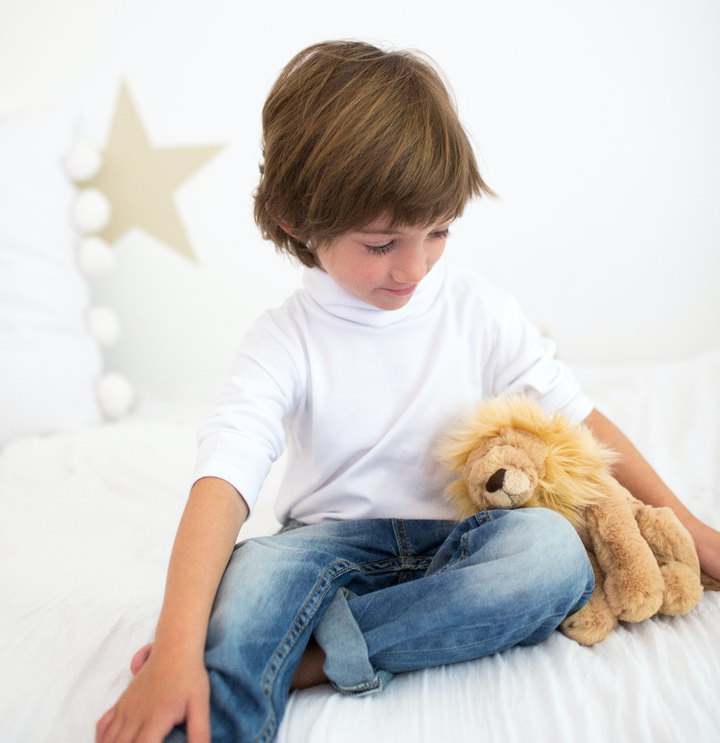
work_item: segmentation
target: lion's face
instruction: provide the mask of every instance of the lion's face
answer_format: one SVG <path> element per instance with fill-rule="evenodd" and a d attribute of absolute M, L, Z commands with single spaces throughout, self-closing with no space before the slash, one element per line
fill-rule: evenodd
<path fill-rule="evenodd" d="M 483 441 L 470 455 L 465 467 L 464 476 L 470 496 L 480 510 L 497 508 L 508 509 L 524 506 L 532 496 L 539 481 L 545 474 L 545 459 L 548 453 L 548 447 L 536 436 L 522 430 L 503 428 L 497 436 Z"/>

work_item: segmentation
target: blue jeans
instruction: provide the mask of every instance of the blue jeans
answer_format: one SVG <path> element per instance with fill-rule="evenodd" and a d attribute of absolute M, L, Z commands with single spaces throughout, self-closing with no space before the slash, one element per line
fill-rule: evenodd
<path fill-rule="evenodd" d="M 389 519 L 324 523 L 316 525 L 289 524 L 277 535 L 249 540 L 237 546 L 221 581 L 209 625 L 205 657 L 211 684 L 212 743 L 268 743 L 276 737 L 293 676 L 312 633 L 326 654 L 324 672 L 338 690 L 353 694 L 377 693 L 395 673 L 482 657 L 518 645 L 534 645 L 548 636 L 568 614 L 578 610 L 589 599 L 594 585 L 593 572 L 581 542 L 570 523 L 553 511 L 536 508 L 482 512 L 461 522 Z M 165 743 L 186 740 L 183 727 L 175 728 Z"/>

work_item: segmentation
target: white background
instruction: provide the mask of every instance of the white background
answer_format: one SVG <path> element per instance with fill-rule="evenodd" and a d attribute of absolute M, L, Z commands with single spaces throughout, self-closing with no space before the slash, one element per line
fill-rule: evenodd
<path fill-rule="evenodd" d="M 234 0 L 3 0 L 0 10 L 0 114 L 70 101 L 81 108 L 79 134 L 103 147 L 121 78 L 126 80 L 152 142 L 157 146 L 227 144 L 226 148 L 176 193 L 176 201 L 199 262 L 194 264 L 137 229 L 115 243 L 120 265 L 109 277 L 94 281 L 94 297 L 116 308 L 123 326 L 123 338 L 108 354 L 108 368 L 125 373 L 140 390 L 155 390 L 178 382 L 215 379 L 225 372 L 244 329 L 263 308 L 279 304 L 299 281 L 300 272 L 261 240 L 251 217 L 251 195 L 258 173 L 261 104 L 276 74 L 294 53 L 311 43 L 328 38 L 359 38 L 387 45 L 422 49 L 436 60 L 451 81 L 462 118 L 477 147 L 483 175 L 502 200 L 474 203 L 453 229 L 447 256 L 516 294 L 530 319 L 557 340 L 560 356 L 571 363 L 638 362 L 682 358 L 720 346 L 720 5 L 716 0 L 484 0 L 406 1 L 268 0 L 251 4 Z"/>

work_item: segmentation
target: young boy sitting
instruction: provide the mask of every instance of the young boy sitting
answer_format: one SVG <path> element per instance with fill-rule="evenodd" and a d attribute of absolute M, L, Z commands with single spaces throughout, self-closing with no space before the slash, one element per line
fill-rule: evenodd
<path fill-rule="evenodd" d="M 200 430 L 196 478 L 176 538 L 154 644 L 133 661 L 137 675 L 116 705 L 98 722 L 97 741 L 238 741 L 273 741 L 290 690 L 328 681 L 345 694 L 379 693 L 395 673 L 476 658 L 514 646 L 539 643 L 591 596 L 593 573 L 575 530 L 560 515 L 543 509 L 482 512 L 457 525 L 442 493 L 449 480 L 433 454 L 445 428 L 483 398 L 508 392 L 531 393 L 547 411 L 561 410 L 574 421 L 585 421 L 600 439 L 624 455 L 615 475 L 638 497 L 654 505 L 671 505 L 693 534 L 705 570 L 720 575 L 720 535 L 690 516 L 622 434 L 592 406 L 567 368 L 553 358 L 553 346 L 528 325 L 513 298 L 441 260 L 449 228 L 471 197 L 489 194 L 449 93 L 431 63 L 416 54 L 383 51 L 360 42 L 327 42 L 306 49 L 289 62 L 271 91 L 263 111 L 264 161 L 254 214 L 264 236 L 305 265 L 304 286 L 279 309 L 263 314 L 243 341 L 221 399 Z M 286 447 L 290 457 L 275 509 L 284 527 L 278 535 L 234 543 L 270 468 Z"/>

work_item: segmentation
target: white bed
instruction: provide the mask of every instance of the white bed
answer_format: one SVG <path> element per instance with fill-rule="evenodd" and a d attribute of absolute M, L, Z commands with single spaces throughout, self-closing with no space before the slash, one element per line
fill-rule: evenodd
<path fill-rule="evenodd" d="M 130 680 L 129 664 L 133 651 L 151 639 L 161 601 L 168 556 L 189 485 L 195 454 L 195 428 L 214 396 L 213 385 L 165 392 L 163 397 L 141 396 L 128 418 L 103 423 L 93 386 L 101 367 L 101 352 L 87 332 L 84 314 L 90 299 L 74 258 L 75 240 L 66 217 L 73 191 L 58 173 L 58 161 L 72 128 L 72 118 L 62 112 L 0 127 L 0 573 L 0 742 L 5 743 L 92 743 L 95 721 L 116 699 Z M 715 743 L 720 737 L 720 593 L 708 593 L 688 615 L 620 626 L 601 644 L 585 649 L 557 633 L 538 647 L 517 649 L 477 661 L 398 676 L 382 696 L 360 699 L 342 697 L 324 686 L 292 695 L 279 735 L 279 743 L 433 743 L 446 740 L 497 743 L 679 743 Z M 575 369 L 599 408 L 621 426 L 696 515 L 718 528 L 720 519 L 720 349 L 685 361 L 644 366 Z M 281 461 L 267 482 L 258 510 L 241 532 L 242 539 L 277 529 L 271 508 Z M 8 175 L 14 162 L 21 162 L 25 188 Z"/>
<path fill-rule="evenodd" d="M 182 509 L 193 462 L 195 426 L 210 395 L 187 391 L 162 399 L 141 401 L 133 415 L 122 422 L 90 425 L 57 435 L 21 437 L 5 446 L 0 455 L 0 737 L 4 743 L 90 743 L 95 721 L 130 680 L 128 664 L 133 651 L 150 639 L 161 600 L 165 570 L 174 531 Z M 557 632 L 539 647 L 516 649 L 478 661 L 398 676 L 382 696 L 364 699 L 344 698 L 325 686 L 292 695 L 279 737 L 280 743 L 322 743 L 326 741 L 403 741 L 476 740 L 490 743 L 586 741 L 711 743 L 720 739 L 720 593 L 708 593 L 687 616 L 654 618 L 638 625 L 623 625 L 598 646 L 583 649 Z M 600 408 L 619 422 L 691 508 L 714 526 L 720 526 L 720 493 L 717 488 L 720 453 L 720 351 L 685 362 L 634 368 L 589 368 L 576 370 Z M 268 481 L 261 508 L 243 529 L 242 537 L 269 532 L 277 527 L 269 509 L 276 474 Z"/>

